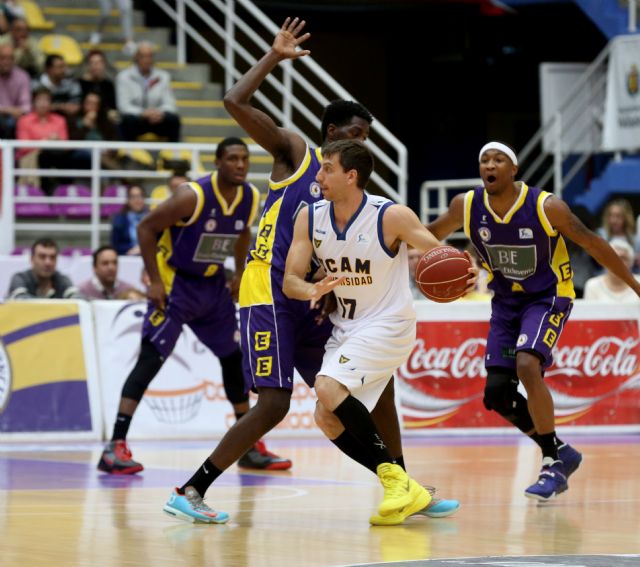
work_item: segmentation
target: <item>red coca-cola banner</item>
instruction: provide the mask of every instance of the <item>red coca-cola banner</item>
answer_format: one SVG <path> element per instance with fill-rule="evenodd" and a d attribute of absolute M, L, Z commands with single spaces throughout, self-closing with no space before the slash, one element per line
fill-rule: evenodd
<path fill-rule="evenodd" d="M 554 365 L 547 370 L 545 379 L 553 395 L 556 411 L 556 423 L 566 425 L 640 425 L 640 339 L 637 319 L 622 320 L 577 320 L 568 322 L 554 353 Z M 406 364 L 399 369 L 396 384 L 404 428 L 408 429 L 462 427 L 497 427 L 509 425 L 498 414 L 486 410 L 482 402 L 486 374 L 484 359 L 488 321 L 420 321 L 418 325 L 416 345 Z"/>

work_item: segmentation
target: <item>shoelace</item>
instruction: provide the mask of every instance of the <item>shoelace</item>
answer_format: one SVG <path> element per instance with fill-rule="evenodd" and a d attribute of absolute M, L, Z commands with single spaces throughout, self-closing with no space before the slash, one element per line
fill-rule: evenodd
<path fill-rule="evenodd" d="M 215 511 L 208 506 L 204 501 L 204 499 L 195 493 L 188 494 L 184 494 L 194 510 L 198 511 L 202 511 L 206 512 L 215 513 Z"/>

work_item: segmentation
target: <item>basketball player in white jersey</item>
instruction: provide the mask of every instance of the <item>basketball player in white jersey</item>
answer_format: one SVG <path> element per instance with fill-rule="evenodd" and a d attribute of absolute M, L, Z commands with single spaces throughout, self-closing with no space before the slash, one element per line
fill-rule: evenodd
<path fill-rule="evenodd" d="M 321 168 L 316 177 L 325 199 L 300 210 L 295 223 L 293 241 L 287 257 L 283 288 L 284 293 L 292 299 L 318 301 L 324 294 L 334 291 L 339 308 L 329 316 L 335 327 L 327 344 L 322 366 L 315 383 L 321 421 L 336 421 L 369 451 L 384 489 L 384 499 L 370 522 L 377 525 L 392 525 L 402 523 L 406 517 L 426 507 L 431 502 L 431 495 L 396 464 L 380 436 L 370 415 L 395 370 L 408 358 L 416 340 L 416 317 L 408 282 L 407 243 L 423 253 L 441 244 L 421 223 L 414 212 L 385 198 L 368 195 L 364 190 L 373 168 L 373 157 L 364 144 L 355 140 L 339 140 L 324 147 Z M 316 283 L 307 282 L 304 278 L 314 257 L 327 275 Z M 469 288 L 473 288 L 477 274 L 471 270 Z M 457 509 L 457 501 L 446 501 Z"/>

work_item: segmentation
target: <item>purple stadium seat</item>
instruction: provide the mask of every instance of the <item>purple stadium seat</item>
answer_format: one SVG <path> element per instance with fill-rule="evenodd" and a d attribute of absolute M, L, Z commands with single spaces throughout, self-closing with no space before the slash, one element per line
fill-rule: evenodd
<path fill-rule="evenodd" d="M 91 248 L 83 247 L 66 247 L 61 250 L 60 254 L 63 256 L 67 256 L 75 258 L 75 257 L 91 255 L 92 251 Z"/>
<path fill-rule="evenodd" d="M 127 199 L 127 187 L 124 185 L 111 185 L 104 188 L 103 197 L 109 197 L 113 198 L 116 197 L 121 199 L 121 203 L 114 203 L 102 204 L 100 213 L 102 217 L 109 217 L 120 212 Z"/>
<path fill-rule="evenodd" d="M 17 217 L 36 217 L 43 218 L 52 217 L 56 215 L 49 204 L 45 203 L 15 203 L 15 213 Z M 17 197 L 45 197 L 44 193 L 40 188 L 29 185 L 17 185 L 14 190 L 14 195 Z"/>
<path fill-rule="evenodd" d="M 81 185 L 61 185 L 56 188 L 53 194 L 54 197 L 64 197 L 69 199 L 69 203 L 57 203 L 51 206 L 56 212 L 56 214 L 68 217 L 79 218 L 87 218 L 91 216 L 91 205 L 82 203 L 74 203 L 75 197 L 91 197 L 91 191 L 89 187 Z"/>

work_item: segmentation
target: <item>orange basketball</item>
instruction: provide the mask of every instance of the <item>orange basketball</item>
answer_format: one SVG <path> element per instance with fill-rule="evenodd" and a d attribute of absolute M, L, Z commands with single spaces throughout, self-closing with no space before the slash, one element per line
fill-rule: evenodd
<path fill-rule="evenodd" d="M 451 302 L 465 294 L 469 276 L 468 269 L 472 266 L 464 253 L 451 246 L 444 245 L 435 248 L 424 254 L 420 259 L 417 265 L 415 278 L 417 286 L 425 297 L 433 301 L 441 303 Z"/>

